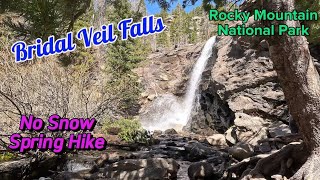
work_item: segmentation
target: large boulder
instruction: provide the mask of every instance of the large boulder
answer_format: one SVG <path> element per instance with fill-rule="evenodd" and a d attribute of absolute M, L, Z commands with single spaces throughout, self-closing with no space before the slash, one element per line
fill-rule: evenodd
<path fill-rule="evenodd" d="M 6 162 L 0 164 L 0 179 L 7 180 L 12 180 L 16 178 L 21 180 L 24 175 L 23 173 L 23 169 L 25 169 L 29 166 L 30 162 L 30 159 L 22 159 L 22 160 Z"/>
<path fill-rule="evenodd" d="M 234 124 L 236 128 L 235 132 L 237 140 L 237 142 L 244 142 L 253 145 L 258 145 L 259 140 L 266 139 L 268 134 L 267 130 L 269 129 L 267 128 L 270 124 L 268 121 L 268 119 L 264 119 L 259 117 L 253 116 L 248 115 L 244 113 L 236 113 L 235 116 Z"/>
<path fill-rule="evenodd" d="M 231 156 L 238 160 L 242 160 L 252 156 L 254 152 L 253 146 L 249 144 L 243 143 L 239 143 L 229 149 L 228 151 L 230 155 L 233 155 Z"/>
<path fill-rule="evenodd" d="M 222 134 L 214 134 L 214 135 L 206 137 L 206 139 L 207 143 L 208 143 L 214 146 L 220 146 L 224 147 L 228 146 L 226 139 L 226 137 Z"/>
<path fill-rule="evenodd" d="M 210 158 L 211 157 L 216 157 L 219 159 L 224 159 L 227 155 L 227 154 L 214 149 L 213 148 L 197 142 L 193 143 L 190 143 L 184 146 L 187 155 L 186 159 L 189 161 L 197 161 Z"/>
<path fill-rule="evenodd" d="M 267 120 L 269 119 L 264 119 L 259 117 L 251 116 L 244 113 L 235 113 L 235 115 L 234 126 L 230 127 L 226 132 L 226 138 L 227 142 L 233 145 L 239 142 L 242 142 L 247 143 L 253 145 L 258 145 L 259 140 L 266 139 L 268 136 L 268 127 L 271 123 Z"/>

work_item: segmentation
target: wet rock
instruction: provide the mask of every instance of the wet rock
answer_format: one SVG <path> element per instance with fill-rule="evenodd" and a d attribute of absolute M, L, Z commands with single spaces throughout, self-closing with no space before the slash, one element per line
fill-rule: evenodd
<path fill-rule="evenodd" d="M 79 172 L 75 173 L 76 172 L 61 172 L 56 176 L 53 178 L 56 180 L 83 180 L 84 178 Z"/>
<path fill-rule="evenodd" d="M 55 180 L 75 180 L 94 179 L 93 176 L 94 175 L 90 173 L 90 170 L 82 170 L 84 171 L 74 172 L 69 172 L 65 171 L 61 172 L 57 175 L 52 178 Z"/>
<path fill-rule="evenodd" d="M 169 179 L 173 179 L 177 177 L 177 173 L 179 169 L 179 165 L 176 161 L 172 159 L 156 158 L 152 158 L 148 159 L 135 159 L 137 160 L 130 159 L 117 162 L 110 165 L 106 168 L 106 173 L 108 178 L 128 179 L 147 179 L 145 178 L 154 179 L 152 178 L 159 179 L 163 179 L 167 178 Z"/>
<path fill-rule="evenodd" d="M 112 172 L 108 174 L 107 178 L 126 180 L 149 179 L 152 180 L 173 179 L 175 178 L 170 178 L 170 176 L 168 176 L 166 169 L 160 168 L 154 167 L 156 168 L 143 168 L 138 170 L 130 171 L 126 171 Z"/>
<path fill-rule="evenodd" d="M 226 140 L 225 136 L 222 134 L 215 134 L 213 135 L 206 138 L 206 139 L 208 143 L 214 146 L 228 146 Z"/>
<path fill-rule="evenodd" d="M 192 143 L 188 144 L 185 146 L 186 154 L 186 159 L 190 161 L 198 161 L 203 159 L 207 159 L 208 157 L 221 156 L 221 153 L 218 151 L 210 147 L 204 145 L 200 143 L 196 142 L 197 143 Z"/>
<path fill-rule="evenodd" d="M 105 154 L 101 154 L 99 158 L 94 161 L 94 164 L 90 171 L 90 173 L 92 173 L 96 172 L 107 163 L 109 159 L 109 155 L 104 153 Z"/>
<path fill-rule="evenodd" d="M 252 156 L 254 152 L 253 146 L 249 144 L 243 143 L 239 143 L 229 149 L 228 151 L 230 155 L 233 155 L 231 156 L 238 160 L 242 160 Z"/>
<path fill-rule="evenodd" d="M 190 179 L 191 180 L 196 180 L 201 179 L 208 180 L 215 179 L 218 177 L 215 177 L 214 170 L 211 164 L 206 162 L 196 162 L 191 164 L 188 169 L 188 175 Z"/>
<path fill-rule="evenodd" d="M 291 134 L 291 131 L 289 126 L 281 122 L 276 122 L 278 123 L 272 124 L 269 128 L 269 130 L 268 130 L 271 137 L 282 136 L 288 135 Z"/>
<path fill-rule="evenodd" d="M 0 166 L 0 179 L 7 180 L 18 179 L 22 178 L 23 174 L 23 169 L 27 169 L 25 168 L 29 165 L 30 159 L 22 159 L 22 160 L 7 162 L 1 163 Z"/>

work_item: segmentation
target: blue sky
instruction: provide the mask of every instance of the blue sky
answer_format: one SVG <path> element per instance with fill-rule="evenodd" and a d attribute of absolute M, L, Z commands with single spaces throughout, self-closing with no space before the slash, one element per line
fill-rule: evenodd
<path fill-rule="evenodd" d="M 156 14 L 160 12 L 161 10 L 161 9 L 157 3 L 151 3 L 147 0 L 145 0 L 146 6 L 147 6 L 147 10 L 148 14 Z M 198 0 L 194 6 L 189 5 L 184 9 L 188 12 L 192 10 L 196 7 L 200 6 L 202 1 L 200 0 Z M 183 0 L 177 0 L 175 3 L 171 4 L 171 6 L 170 11 L 175 8 L 178 3 L 178 1 L 181 5 L 183 4 Z"/>

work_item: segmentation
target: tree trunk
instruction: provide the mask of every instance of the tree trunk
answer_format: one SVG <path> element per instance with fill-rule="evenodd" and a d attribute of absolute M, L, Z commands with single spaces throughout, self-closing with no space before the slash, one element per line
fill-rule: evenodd
<path fill-rule="evenodd" d="M 283 89 L 286 100 L 288 104 L 291 115 L 296 122 L 302 135 L 306 147 L 306 151 L 310 152 L 310 157 L 305 164 L 292 179 L 318 179 L 320 175 L 319 147 L 320 143 L 320 79 L 315 67 L 309 51 L 307 39 L 303 36 L 289 36 L 286 34 L 281 36 L 271 36 L 266 38 L 269 44 L 269 49 L 271 57 L 281 85 Z M 261 0 L 262 5 L 267 11 L 280 12 L 290 11 L 294 10 L 294 0 L 275 0 L 263 1 Z M 285 24 L 291 27 L 300 27 L 300 23 L 297 21 L 277 21 L 271 22 L 265 21 L 264 25 L 268 26 L 273 23 L 276 26 L 280 24 Z M 277 28 L 275 33 L 277 35 Z"/>

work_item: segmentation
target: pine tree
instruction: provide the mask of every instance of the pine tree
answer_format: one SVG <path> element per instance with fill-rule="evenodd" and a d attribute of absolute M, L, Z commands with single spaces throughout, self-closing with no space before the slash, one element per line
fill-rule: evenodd
<path fill-rule="evenodd" d="M 179 46 L 182 42 L 182 38 L 184 34 L 183 31 L 185 30 L 182 28 L 184 25 L 184 24 L 183 20 L 186 15 L 186 13 L 184 9 L 182 8 L 181 4 L 178 3 L 176 8 L 173 10 L 172 14 L 174 19 L 171 25 L 170 30 L 170 37 L 173 42 L 173 44 Z"/>
<path fill-rule="evenodd" d="M 170 41 L 168 32 L 169 32 L 167 27 L 167 30 L 161 33 L 156 35 L 156 40 L 159 48 L 160 47 L 169 47 L 170 45 Z M 161 13 L 155 16 L 160 17 L 164 20 L 166 20 L 167 19 L 169 15 L 167 11 L 165 10 L 163 10 L 160 12 Z"/>
<path fill-rule="evenodd" d="M 141 38 L 134 39 L 130 38 L 128 40 L 122 41 L 118 39 L 116 42 L 108 46 L 107 55 L 107 72 L 109 72 L 111 76 L 108 87 L 111 93 L 116 93 L 119 100 L 118 108 L 122 110 L 123 112 L 128 114 L 132 114 L 131 109 L 137 107 L 137 99 L 139 96 L 140 90 L 139 83 L 137 83 L 138 78 L 132 71 L 133 68 L 137 67 L 139 63 L 145 59 L 148 50 Z M 111 12 L 107 12 L 107 16 L 109 20 L 113 23 L 117 24 L 121 20 L 127 18 L 132 18 L 136 21 L 141 18 L 141 13 L 137 13 L 131 10 L 130 3 L 126 0 L 119 0 L 112 3 L 113 7 Z M 119 31 L 116 31 L 118 36 L 120 37 Z M 136 111 L 133 113 L 137 113 Z"/>
<path fill-rule="evenodd" d="M 70 0 L 32 0 L 28 1 L 22 0 L 17 0 L 7 1 L 7 0 L 0 3 L 0 8 L 2 12 L 11 12 L 19 14 L 23 19 L 22 21 L 18 21 L 9 17 L 5 22 L 18 36 L 27 38 L 27 40 L 33 40 L 37 38 L 47 39 L 48 36 L 53 35 L 57 37 L 63 35 L 67 32 L 72 30 L 75 22 L 81 15 L 83 15 L 90 6 L 90 1 L 84 0 L 76 0 L 78 1 Z"/>

